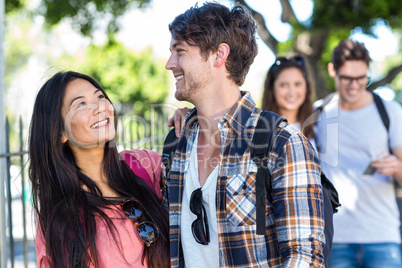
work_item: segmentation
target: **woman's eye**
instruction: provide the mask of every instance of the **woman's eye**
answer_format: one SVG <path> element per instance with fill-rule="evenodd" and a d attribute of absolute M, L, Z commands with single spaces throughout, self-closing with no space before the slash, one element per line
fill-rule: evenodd
<path fill-rule="evenodd" d="M 98 96 L 98 100 L 106 98 L 105 97 L 103 94 Z"/>
<path fill-rule="evenodd" d="M 285 83 L 281 83 L 280 85 L 279 83 L 279 87 L 283 88 L 287 88 L 289 86 Z"/>
<path fill-rule="evenodd" d="M 82 102 L 78 104 L 77 107 L 78 108 L 83 106 L 87 104 L 84 102 Z"/>

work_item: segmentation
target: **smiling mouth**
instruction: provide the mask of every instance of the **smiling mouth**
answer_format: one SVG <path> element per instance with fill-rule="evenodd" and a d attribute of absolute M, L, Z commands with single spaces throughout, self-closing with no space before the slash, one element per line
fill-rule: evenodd
<path fill-rule="evenodd" d="M 105 120 L 95 123 L 89 127 L 92 129 L 103 126 L 109 123 L 109 118 L 106 118 Z"/>
<path fill-rule="evenodd" d="M 184 75 L 180 75 L 175 77 L 176 81 L 178 81 L 183 78 Z"/>

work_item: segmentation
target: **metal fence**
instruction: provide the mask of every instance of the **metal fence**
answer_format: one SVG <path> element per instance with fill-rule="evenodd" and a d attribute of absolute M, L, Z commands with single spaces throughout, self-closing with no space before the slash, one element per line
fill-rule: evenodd
<path fill-rule="evenodd" d="M 6 213 L 6 217 L 1 217 L 1 221 L 2 226 L 7 226 L 6 233 L 1 233 L 1 239 L 5 240 L 2 244 L 8 247 L 0 250 L 8 252 L 1 256 L 7 256 L 6 262 L 0 260 L 3 263 L 7 263 L 7 267 L 25 267 L 36 267 L 36 258 L 34 241 L 35 231 L 35 227 L 29 186 L 27 174 L 28 158 L 28 153 L 25 148 L 26 142 L 22 120 L 19 119 L 12 132 L 9 125 L 8 120 L 6 120 L 6 154 L 0 154 L 0 160 L 6 158 L 7 174 L 6 178 L 0 178 L 0 182 L 5 184 L 5 192 L 6 200 L 1 200 L 0 205 L 5 207 Z M 166 113 L 154 111 L 149 120 L 134 116 L 119 117 L 117 136 L 117 142 L 119 151 L 125 149 L 141 148 L 154 150 L 161 153 L 164 138 L 168 131 L 166 124 L 168 117 Z M 397 187 L 397 201 L 402 211 L 402 188 Z M 10 149 L 10 133 L 13 133 L 13 143 L 18 145 L 14 151 Z"/>
<path fill-rule="evenodd" d="M 1 222 L 2 226 L 6 226 L 6 233 L 1 233 L 2 245 L 8 245 L 0 249 L 7 252 L 1 256 L 6 256 L 8 260 L 0 260 L 2 264 L 6 263 L 7 267 L 26 267 L 36 267 L 36 259 L 34 238 L 35 236 L 35 223 L 33 209 L 31 199 L 31 190 L 27 173 L 27 169 L 29 161 L 26 147 L 27 141 L 23 133 L 25 133 L 23 123 L 21 118 L 11 129 L 7 118 L 6 121 L 6 152 L 0 155 L 0 160 L 6 160 L 6 166 L 7 174 L 6 178 L 0 178 L 1 182 L 5 184 L 5 200 L 0 200 L 0 205 L 5 207 L 6 212 L 5 217 L 1 217 Z M 118 126 L 116 138 L 119 151 L 125 149 L 131 149 L 138 148 L 154 150 L 161 153 L 164 138 L 169 130 L 166 124 L 168 116 L 161 111 L 153 111 L 148 120 L 137 116 L 131 116 L 119 117 L 118 121 Z M 18 144 L 18 148 L 10 149 L 11 139 L 14 146 Z"/>

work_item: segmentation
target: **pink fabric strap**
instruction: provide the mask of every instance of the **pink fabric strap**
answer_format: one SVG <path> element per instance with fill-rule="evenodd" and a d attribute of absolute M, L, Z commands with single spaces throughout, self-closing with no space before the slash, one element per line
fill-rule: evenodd
<path fill-rule="evenodd" d="M 151 189 L 153 189 L 159 198 L 163 198 L 160 190 L 161 170 L 161 158 L 159 154 L 153 151 L 143 150 L 135 149 L 137 150 L 125 150 L 120 153 L 126 162 L 137 176 L 144 180 Z"/>
<path fill-rule="evenodd" d="M 145 169 L 135 157 L 130 154 L 122 154 L 126 163 L 127 163 L 134 173 L 144 181 L 147 185 L 153 189 L 153 184 L 149 175 Z"/>

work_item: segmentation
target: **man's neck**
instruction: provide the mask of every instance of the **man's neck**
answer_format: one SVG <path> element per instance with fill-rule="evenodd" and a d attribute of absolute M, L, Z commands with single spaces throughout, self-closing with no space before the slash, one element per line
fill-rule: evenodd
<path fill-rule="evenodd" d="M 201 100 L 199 100 L 194 104 L 197 110 L 197 115 L 199 123 L 200 129 L 206 130 L 210 129 L 215 130 L 217 129 L 217 123 L 221 117 L 225 115 L 232 106 L 242 97 L 238 88 L 232 88 L 222 93 L 222 89 L 217 89 L 215 94 Z"/>
<path fill-rule="evenodd" d="M 338 103 L 339 107 L 343 110 L 357 110 L 365 107 L 369 105 L 374 102 L 372 95 L 367 91 L 365 91 L 364 94 L 360 100 L 356 102 L 352 102 L 354 103 L 344 101 L 340 95 Z"/>

